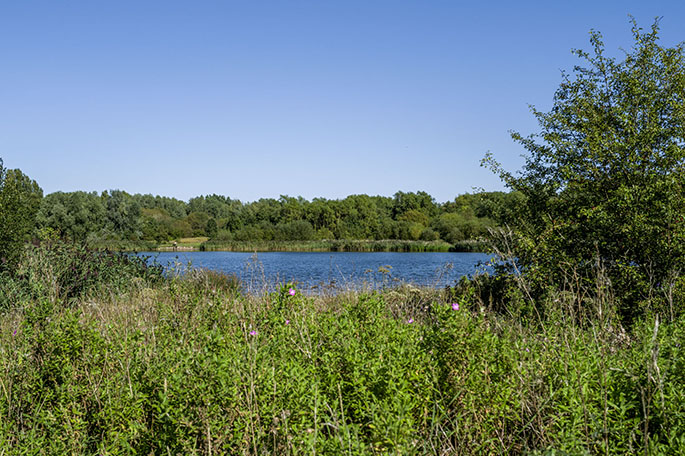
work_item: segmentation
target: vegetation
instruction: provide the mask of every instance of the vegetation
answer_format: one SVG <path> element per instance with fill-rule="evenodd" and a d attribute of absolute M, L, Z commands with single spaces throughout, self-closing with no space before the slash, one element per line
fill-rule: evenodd
<path fill-rule="evenodd" d="M 220 250 L 251 252 L 258 251 L 307 251 L 311 252 L 318 251 L 334 252 L 338 251 L 353 252 L 447 252 L 455 249 L 457 247 L 443 241 L 372 240 L 320 240 L 318 241 L 264 241 L 260 242 L 248 241 L 217 242 L 212 241 L 202 244 L 200 248 L 207 251 Z M 469 251 L 469 245 L 464 244 L 461 251 Z"/>
<path fill-rule="evenodd" d="M 44 197 L 37 219 L 39 240 L 24 245 L 41 189 L 19 171 L 0 173 L 1 231 L 6 266 L 0 272 L 0 454 L 632 454 L 685 454 L 685 281 L 679 271 L 685 242 L 682 224 L 685 93 L 684 47 L 660 48 L 657 23 L 646 33 L 634 25 L 635 46 L 622 63 L 605 57 L 600 35 L 593 33 L 594 55 L 578 52 L 590 65 L 564 78 L 550 113 L 535 112 L 543 130 L 535 137 L 514 136 L 531 154 L 521 174 L 515 177 L 487 159 L 514 191 L 510 193 L 466 195 L 439 206 L 426 194 L 397 194 L 391 199 L 359 195 L 336 201 L 282 198 L 246 204 L 214 196 L 188 202 L 116 192 L 55 194 Z M 408 285 L 361 290 L 325 289 L 319 295 L 305 295 L 292 283 L 246 290 L 237 278 L 203 270 L 167 274 L 136 256 L 88 249 L 86 243 L 153 241 L 140 233 L 146 225 L 150 235 L 184 226 L 207 247 L 223 242 L 322 242 L 339 232 L 371 246 L 389 228 L 416 242 L 429 229 L 451 243 L 465 241 L 467 229 L 495 224 L 506 228 L 494 231 L 493 245 L 502 260 L 495 274 L 465 279 L 445 289 L 421 289 Z M 261 234 L 243 239 L 242 229 Z"/>
<path fill-rule="evenodd" d="M 316 199 L 312 201 L 284 196 L 278 199 L 267 199 L 246 203 L 216 195 L 193 198 L 187 203 L 171 198 L 147 195 L 131 195 L 119 190 L 100 194 L 80 192 L 50 194 L 43 198 L 37 218 L 39 232 L 50 232 L 74 241 L 85 242 L 92 247 L 117 249 L 169 247 L 183 238 L 207 238 L 211 240 L 202 247 L 209 249 L 237 249 L 260 250 L 266 246 L 277 245 L 292 249 L 291 245 L 316 242 L 320 245 L 339 245 L 341 241 L 420 241 L 412 248 L 419 249 L 424 242 L 443 241 L 452 245 L 484 238 L 490 228 L 508 221 L 517 195 L 495 192 L 462 195 L 445 204 L 437 204 L 426 192 L 410 193 L 397 192 L 393 197 L 353 195 L 341 200 Z M 198 242 L 192 247 L 199 248 L 202 243 Z M 351 246 L 362 244 L 351 242 Z"/>
<path fill-rule="evenodd" d="M 510 256 L 510 271 L 524 272 L 531 285 L 531 297 L 542 296 L 549 291 L 591 283 L 598 264 L 604 270 L 619 298 L 622 317 L 628 322 L 645 311 L 672 311 L 673 290 L 685 286 L 680 274 L 685 257 L 685 123 L 685 56 L 683 43 L 671 49 L 658 45 L 658 21 L 646 33 L 633 22 L 634 46 L 621 62 L 606 56 L 600 33 L 595 32 L 590 36 L 595 53 L 575 52 L 587 65 L 574 68 L 573 77 L 567 74 L 556 93 L 552 110 L 546 114 L 533 109 L 542 130 L 527 138 L 515 132 L 512 136 L 530 152 L 524 170 L 516 176 L 502 170 L 490 156 L 486 159 L 500 174 L 506 183 L 522 197 L 514 232 L 503 237 L 499 248 Z"/>
<path fill-rule="evenodd" d="M 19 262 L 14 269 L 0 272 L 0 311 L 26 306 L 33 302 L 38 302 L 40 306 L 51 307 L 57 303 L 67 305 L 101 292 L 117 292 L 125 289 L 132 280 L 144 279 L 147 283 L 155 283 L 163 278 L 161 266 L 148 265 L 145 258 L 130 255 L 91 250 L 79 245 L 60 242 L 45 242 L 38 245 L 27 245 L 22 256 L 23 261 Z"/>
<path fill-rule="evenodd" d="M 27 289 L 14 295 L 0 317 L 0 361 L 3 367 L 0 403 L 0 452 L 22 454 L 487 454 L 683 453 L 685 447 L 685 318 L 681 312 L 672 322 L 645 316 L 627 333 L 611 312 L 596 312 L 581 325 L 576 317 L 574 296 L 558 294 L 557 312 L 538 325 L 519 319 L 526 299 L 507 299 L 507 315 L 481 298 L 488 276 L 445 290 L 410 288 L 303 296 L 292 283 L 283 285 L 277 292 L 245 293 L 234 278 L 203 271 L 165 278 L 122 255 L 88 256 L 79 248 L 43 245 L 26 250 L 16 282 Z M 609 289 L 598 295 L 595 310 L 616 307 Z"/>
<path fill-rule="evenodd" d="M 3 166 L 2 158 L 0 161 L 0 270 L 14 267 L 23 244 L 34 229 L 34 221 L 42 196 L 42 191 L 36 182 L 30 179 L 19 170 L 6 170 Z"/>

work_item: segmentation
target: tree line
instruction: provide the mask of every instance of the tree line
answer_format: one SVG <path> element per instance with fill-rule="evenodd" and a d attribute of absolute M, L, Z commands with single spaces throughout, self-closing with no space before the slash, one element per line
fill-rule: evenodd
<path fill-rule="evenodd" d="M 460 195 L 450 202 L 438 203 L 426 192 L 397 192 L 393 197 L 360 195 L 352 195 L 340 200 L 317 198 L 310 201 L 300 197 L 283 196 L 244 203 L 236 199 L 219 195 L 198 196 L 186 202 L 170 197 L 134 194 L 119 190 L 101 192 L 55 192 L 42 198 L 36 217 L 36 232 L 99 245 L 111 241 L 150 241 L 159 243 L 181 238 L 206 237 L 218 241 L 300 241 L 329 239 L 408 240 L 443 240 L 451 244 L 485 236 L 489 229 L 511 221 L 520 198 L 516 193 L 486 192 Z"/>

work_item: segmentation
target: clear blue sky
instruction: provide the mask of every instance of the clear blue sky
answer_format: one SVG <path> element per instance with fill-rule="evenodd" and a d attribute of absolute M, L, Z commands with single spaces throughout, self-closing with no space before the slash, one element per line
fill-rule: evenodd
<path fill-rule="evenodd" d="M 122 189 L 132 193 L 151 193 L 181 198 L 216 193 L 247 201 L 287 194 L 292 196 L 338 198 L 360 193 L 391 196 L 397 191 L 426 191 L 442 202 L 479 187 L 489 190 L 504 189 L 498 179 L 478 164 L 488 150 L 509 169 L 521 168 L 523 150 L 509 138 L 509 129 L 531 134 L 537 128 L 527 104 L 548 110 L 562 70 L 578 63 L 570 48 L 589 49 L 589 29 L 602 31 L 608 50 L 617 55 L 620 47 L 631 47 L 629 13 L 646 29 L 660 15 L 662 44 L 673 45 L 685 39 L 685 1 L 468 2 L 452 1 L 157 1 L 3 1 L 0 10 L 0 155 L 8 168 L 21 168 L 48 193 L 58 191 Z"/>

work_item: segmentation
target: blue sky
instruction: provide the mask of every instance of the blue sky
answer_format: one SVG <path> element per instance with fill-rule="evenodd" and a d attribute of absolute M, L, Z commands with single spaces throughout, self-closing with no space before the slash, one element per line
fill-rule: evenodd
<path fill-rule="evenodd" d="M 573 48 L 589 49 L 589 29 L 602 31 L 608 52 L 620 56 L 619 47 L 631 47 L 629 13 L 646 29 L 660 15 L 662 44 L 673 45 L 685 39 L 685 1 L 468 2 L 448 1 L 168 1 L 25 1 L 0 3 L 0 156 L 8 168 L 19 168 L 39 183 L 45 192 L 118 189 L 134 193 L 150 193 L 181 198 L 216 193 L 247 201 L 282 195 L 335 198 L 361 193 L 390 196 L 397 191 L 426 191 L 441 202 L 477 188 L 503 190 L 497 178 L 478 164 L 488 150 L 510 170 L 521 168 L 524 150 L 510 139 L 509 129 L 528 134 L 538 130 L 527 104 L 548 110 L 563 68 L 569 70 L 579 61 L 569 52 Z"/>

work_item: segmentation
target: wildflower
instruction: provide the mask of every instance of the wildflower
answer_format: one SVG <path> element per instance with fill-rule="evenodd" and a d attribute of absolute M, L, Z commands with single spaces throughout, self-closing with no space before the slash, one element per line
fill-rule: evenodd
<path fill-rule="evenodd" d="M 289 288 L 288 294 L 291 296 L 293 296 L 297 293 L 296 292 L 293 288 Z"/>
<path fill-rule="evenodd" d="M 17 334 L 17 330 L 16 328 L 13 332 L 13 336 L 16 336 Z"/>
<path fill-rule="evenodd" d="M 253 330 L 249 333 L 251 336 L 255 336 L 257 333 L 257 331 Z"/>
<path fill-rule="evenodd" d="M 412 318 L 408 319 L 407 322 L 408 324 L 412 324 L 414 321 L 414 319 Z"/>
<path fill-rule="evenodd" d="M 459 303 L 455 302 L 456 303 L 453 303 L 451 307 L 452 307 L 452 310 L 458 311 L 460 308 Z"/>
<path fill-rule="evenodd" d="M 289 325 L 290 324 L 290 320 L 288 319 L 285 320 L 285 325 Z"/>

